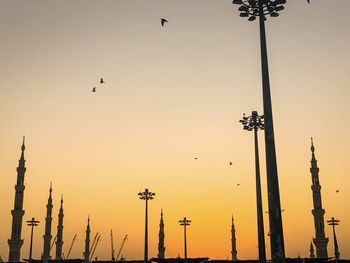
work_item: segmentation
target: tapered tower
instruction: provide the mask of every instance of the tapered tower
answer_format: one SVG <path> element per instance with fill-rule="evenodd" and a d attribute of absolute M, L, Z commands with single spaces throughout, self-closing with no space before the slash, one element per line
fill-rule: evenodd
<path fill-rule="evenodd" d="M 9 257 L 8 262 L 16 262 L 20 261 L 20 254 L 21 248 L 23 244 L 23 240 L 21 239 L 22 223 L 23 218 L 25 211 L 23 210 L 24 190 L 25 190 L 24 179 L 26 170 L 25 163 L 24 155 L 25 147 L 25 137 L 23 137 L 23 142 L 21 148 L 21 155 L 17 169 L 17 182 L 15 186 L 15 193 L 14 208 L 11 212 L 12 216 L 12 222 L 11 239 L 8 240 L 9 250 Z"/>
<path fill-rule="evenodd" d="M 231 252 L 232 256 L 232 260 L 237 260 L 237 254 L 236 245 L 235 228 L 233 215 L 232 216 L 231 234 L 231 244 L 232 248 Z"/>
<path fill-rule="evenodd" d="M 57 234 L 56 247 L 56 260 L 60 260 L 62 259 L 62 255 L 63 237 L 63 216 L 64 218 L 63 209 L 63 195 L 60 202 L 61 204 L 59 211 L 58 218 Z"/>
<path fill-rule="evenodd" d="M 310 242 L 310 258 L 315 258 L 314 249 L 313 244 L 314 243 Z"/>
<path fill-rule="evenodd" d="M 321 190 L 321 186 L 319 180 L 319 169 L 317 165 L 317 161 L 315 157 L 315 148 L 313 143 L 313 139 L 311 137 L 311 149 L 312 155 L 311 162 L 311 166 L 310 170 L 312 178 L 312 185 L 311 187 L 313 195 L 313 204 L 314 208 L 312 211 L 313 216 L 314 216 L 315 238 L 313 238 L 313 242 L 316 248 L 316 254 L 317 258 L 327 258 L 328 256 L 327 250 L 328 238 L 325 237 L 324 222 L 324 215 L 325 211 L 322 207 Z"/>
<path fill-rule="evenodd" d="M 50 186 L 49 192 L 49 196 L 48 201 L 46 206 L 47 210 L 45 221 L 45 234 L 43 235 L 44 241 L 43 256 L 42 258 L 44 263 L 47 263 L 50 258 L 51 260 L 50 251 L 50 246 L 52 237 L 51 233 L 52 217 L 52 210 L 53 206 L 52 201 L 52 183 Z"/>
<path fill-rule="evenodd" d="M 165 249 L 166 249 L 164 245 L 164 237 L 165 239 L 164 230 L 163 213 L 163 209 L 161 209 L 161 215 L 159 227 L 159 233 L 158 252 L 158 258 L 165 258 Z"/>
<path fill-rule="evenodd" d="M 88 216 L 88 222 L 86 230 L 85 248 L 85 251 L 83 253 L 85 261 L 85 263 L 88 263 L 89 262 L 90 252 L 90 219 Z"/>

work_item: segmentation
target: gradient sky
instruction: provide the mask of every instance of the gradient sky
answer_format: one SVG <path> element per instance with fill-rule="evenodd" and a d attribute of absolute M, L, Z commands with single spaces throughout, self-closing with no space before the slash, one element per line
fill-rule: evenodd
<path fill-rule="evenodd" d="M 177 221 L 184 215 L 194 223 L 188 228 L 188 255 L 192 257 L 205 256 L 216 258 L 230 257 L 230 228 L 232 212 L 235 216 L 238 258 L 257 258 L 257 244 L 253 142 L 252 134 L 243 131 L 238 121 L 244 112 L 262 111 L 262 102 L 258 24 L 239 17 L 238 9 L 228 0 L 83 0 L 37 1 L 2 0 L 0 4 L 0 90 L 0 146 L 0 201 L 0 255 L 7 260 L 15 182 L 22 135 L 26 136 L 25 220 L 35 217 L 42 222 L 35 232 L 34 257 L 39 258 L 43 247 L 44 219 L 49 186 L 52 181 L 54 203 L 52 232 L 55 236 L 60 195 L 64 194 L 64 241 L 63 252 L 67 252 L 74 233 L 79 236 L 70 256 L 81 257 L 84 246 L 86 219 L 90 213 L 92 233 L 100 232 L 102 240 L 96 251 L 96 257 L 110 259 L 110 228 L 114 231 L 116 248 L 121 244 L 124 234 L 130 235 L 123 252 L 127 259 L 143 258 L 144 218 L 144 202 L 138 201 L 137 192 L 147 187 L 157 195 L 150 205 L 149 256 L 156 256 L 160 210 L 164 208 L 166 257 L 183 256 L 183 232 Z M 349 162 L 350 35 L 350 0 L 313 0 L 310 6 L 303 0 L 289 0 L 279 18 L 268 19 L 267 28 L 270 73 L 281 197 L 286 253 L 287 257 L 308 256 L 309 243 L 314 235 L 310 171 L 310 137 L 314 136 L 326 220 L 333 216 L 342 221 L 337 229 L 341 257 L 350 258 L 350 226 L 349 203 L 350 195 Z M 264 210 L 267 210 L 263 139 L 260 134 Z M 29 227 L 23 226 L 22 236 L 25 240 L 21 257 L 28 257 Z M 326 233 L 329 238 L 328 254 L 333 255 L 331 228 L 326 226 Z M 160 25 L 160 16 L 170 20 L 163 29 Z M 97 82 L 102 75 L 107 83 L 101 88 Z M 265 213 L 265 232 L 268 233 L 268 217 Z M 90 92 L 95 84 L 98 93 Z M 266 235 L 268 256 L 270 248 Z"/>

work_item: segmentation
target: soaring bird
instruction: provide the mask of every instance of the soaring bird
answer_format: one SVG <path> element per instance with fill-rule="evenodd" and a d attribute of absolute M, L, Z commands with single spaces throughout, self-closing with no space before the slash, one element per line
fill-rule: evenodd
<path fill-rule="evenodd" d="M 162 28 L 166 22 L 168 22 L 165 18 L 161 18 L 161 22 Z"/>
<path fill-rule="evenodd" d="M 100 81 L 101 84 L 105 83 L 102 77 L 100 80 Z"/>
<path fill-rule="evenodd" d="M 336 193 L 339 193 L 339 190 L 336 190 Z"/>
<path fill-rule="evenodd" d="M 96 88 L 95 86 L 92 90 L 92 92 L 96 92 Z"/>
<path fill-rule="evenodd" d="M 232 162 L 229 162 L 229 165 L 233 165 Z"/>
<path fill-rule="evenodd" d="M 199 158 L 196 157 L 193 159 L 197 160 Z"/>

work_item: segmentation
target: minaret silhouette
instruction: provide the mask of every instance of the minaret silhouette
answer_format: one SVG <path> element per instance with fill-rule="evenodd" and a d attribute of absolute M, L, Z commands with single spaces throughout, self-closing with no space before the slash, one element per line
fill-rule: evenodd
<path fill-rule="evenodd" d="M 319 169 L 317 166 L 317 161 L 315 157 L 315 148 L 313 143 L 313 139 L 311 137 L 311 149 L 312 155 L 311 162 L 311 166 L 310 170 L 312 178 L 312 184 L 311 188 L 313 193 L 313 204 L 314 208 L 312 211 L 313 216 L 314 216 L 315 238 L 313 238 L 313 242 L 316 248 L 316 254 L 317 258 L 327 258 L 328 256 L 327 250 L 328 238 L 325 237 L 324 222 L 324 215 L 325 211 L 322 207 L 321 191 L 321 187 L 319 181 Z"/>
<path fill-rule="evenodd" d="M 20 262 L 20 254 L 21 248 L 23 244 L 23 240 L 21 239 L 22 223 L 23 217 L 25 212 L 23 209 L 24 192 L 25 188 L 24 182 L 25 172 L 26 172 L 24 155 L 25 147 L 25 137 L 23 137 L 23 142 L 21 148 L 21 155 L 17 169 L 17 182 L 15 186 L 15 193 L 14 208 L 11 212 L 12 216 L 12 222 L 11 239 L 8 240 L 9 250 L 9 257 L 8 262 Z"/>
<path fill-rule="evenodd" d="M 233 215 L 232 214 L 232 218 L 231 233 L 231 239 L 232 251 L 231 249 L 232 260 L 237 260 L 237 256 L 236 243 L 235 228 Z"/>
<path fill-rule="evenodd" d="M 165 257 L 165 249 L 166 249 L 164 245 L 164 236 L 165 238 L 164 231 L 163 213 L 163 209 L 161 209 L 161 215 L 159 227 L 159 233 L 158 252 L 158 258 L 164 259 Z"/>
<path fill-rule="evenodd" d="M 314 249 L 313 244 L 314 243 L 310 242 L 310 258 L 315 258 Z"/>
<path fill-rule="evenodd" d="M 85 263 L 88 263 L 89 262 L 90 252 L 90 219 L 88 215 L 88 222 L 86 230 L 85 248 L 85 251 L 83 253 L 85 261 Z"/>
<path fill-rule="evenodd" d="M 57 231 L 56 250 L 56 260 L 60 260 L 62 259 L 62 255 L 63 237 L 63 216 L 64 218 L 63 209 L 63 195 L 62 195 L 60 203 L 61 203 L 60 210 L 59 208 L 58 221 Z"/>
<path fill-rule="evenodd" d="M 44 241 L 43 256 L 42 258 L 44 263 L 47 263 L 50 258 L 51 260 L 50 252 L 50 248 L 52 236 L 51 234 L 52 218 L 52 210 L 53 206 L 52 201 L 52 184 L 50 184 L 49 195 L 48 201 L 46 206 L 47 210 L 45 221 L 45 234 L 43 235 Z"/>

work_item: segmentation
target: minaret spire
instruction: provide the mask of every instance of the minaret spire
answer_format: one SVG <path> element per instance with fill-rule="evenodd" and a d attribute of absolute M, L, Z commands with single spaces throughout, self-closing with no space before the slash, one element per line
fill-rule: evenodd
<path fill-rule="evenodd" d="M 90 255 L 90 218 L 88 215 L 88 222 L 86 230 L 85 248 L 85 249 L 84 253 L 83 251 L 85 262 L 86 263 L 90 262 L 89 261 Z"/>
<path fill-rule="evenodd" d="M 159 233 L 158 252 L 158 258 L 164 259 L 165 257 L 165 249 L 166 249 L 164 245 L 164 236 L 165 238 L 164 231 L 163 213 L 163 209 L 161 209 L 161 215 L 159 227 Z"/>
<path fill-rule="evenodd" d="M 46 222 L 45 227 L 45 234 L 43 235 L 44 241 L 43 256 L 42 258 L 44 263 L 47 263 L 50 258 L 51 260 L 50 252 L 50 248 L 52 236 L 51 234 L 52 216 L 52 210 L 53 206 L 52 201 L 52 183 L 50 183 L 49 196 L 48 201 L 46 206 L 47 210 L 45 222 Z"/>
<path fill-rule="evenodd" d="M 57 235 L 56 246 L 56 260 L 60 260 L 62 259 L 62 255 L 63 237 L 63 216 L 64 218 L 63 209 L 63 195 L 61 196 L 60 207 L 58 217 Z"/>
<path fill-rule="evenodd" d="M 310 242 L 310 258 L 315 258 L 314 249 L 313 244 L 314 243 Z"/>
<path fill-rule="evenodd" d="M 22 224 L 23 218 L 25 211 L 23 210 L 24 190 L 25 190 L 24 179 L 26 170 L 25 163 L 24 153 L 25 149 L 25 138 L 23 135 L 23 142 L 21 148 L 21 155 L 17 169 L 17 182 L 15 186 L 15 193 L 14 208 L 11 212 L 12 216 L 12 222 L 11 239 L 8 240 L 9 250 L 9 257 L 8 262 L 20 262 L 20 254 L 21 248 L 23 244 L 23 240 L 21 238 Z"/>
<path fill-rule="evenodd" d="M 231 234 L 231 241 L 232 251 L 231 249 L 232 260 L 238 260 L 237 258 L 236 241 L 235 232 L 235 228 L 233 215 L 232 213 L 232 217 Z"/>
<path fill-rule="evenodd" d="M 325 211 L 322 207 L 321 188 L 319 181 L 319 169 L 317 165 L 317 161 L 315 157 L 315 149 L 313 141 L 313 138 L 311 138 L 311 150 L 312 154 L 311 161 L 311 166 L 310 170 L 312 178 L 312 185 L 311 187 L 313 195 L 313 204 L 314 208 L 312 211 L 313 216 L 314 216 L 315 238 L 313 238 L 313 242 L 316 248 L 316 254 L 317 258 L 327 258 L 328 254 L 327 250 L 328 238 L 325 237 L 324 222 L 324 215 Z"/>

